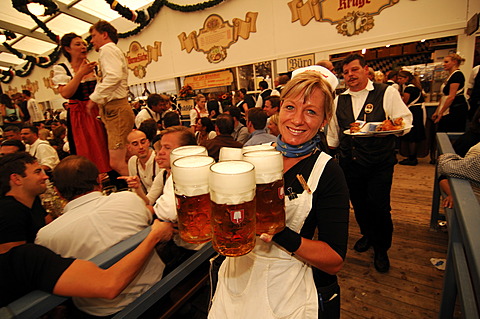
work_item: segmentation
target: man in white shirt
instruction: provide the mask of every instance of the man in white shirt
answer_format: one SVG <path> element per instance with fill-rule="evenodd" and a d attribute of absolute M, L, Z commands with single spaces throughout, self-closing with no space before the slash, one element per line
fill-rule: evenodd
<path fill-rule="evenodd" d="M 150 118 L 154 119 L 156 123 L 161 123 L 161 120 L 164 113 L 171 109 L 170 99 L 167 95 L 163 94 L 150 94 L 147 99 L 147 104 L 137 115 L 135 119 L 135 124 L 136 128 L 139 128 L 142 122 Z"/>
<path fill-rule="evenodd" d="M 90 33 L 92 37 L 91 42 L 99 55 L 97 76 L 99 79 L 94 92 L 90 95 L 90 99 L 87 105 L 87 111 L 91 110 L 97 104 L 99 108 L 99 113 L 106 128 L 108 139 L 108 144 L 110 160 L 110 166 L 121 175 L 128 175 L 128 168 L 125 160 L 126 154 L 127 135 L 133 127 L 135 117 L 127 98 L 128 90 L 127 81 L 128 71 L 124 55 L 120 49 L 115 45 L 118 41 L 118 36 L 117 31 L 112 25 L 105 21 L 100 21 L 91 26 Z"/>
<path fill-rule="evenodd" d="M 31 92 L 28 90 L 23 90 L 22 92 L 27 102 L 27 109 L 30 115 L 30 120 L 32 124 L 34 124 L 45 121 L 45 119 L 41 108 L 31 96 Z"/>
<path fill-rule="evenodd" d="M 374 265 L 377 271 L 382 273 L 388 271 L 390 265 L 387 252 L 391 245 L 393 232 L 393 225 L 391 215 L 390 196 L 394 167 L 397 162 L 395 151 L 395 144 L 396 140 L 394 134 L 378 137 L 356 137 L 344 133 L 355 120 L 364 120 L 368 122 L 381 122 L 387 119 L 403 118 L 405 127 L 411 127 L 412 121 L 412 115 L 408 108 L 402 100 L 398 91 L 392 87 L 381 83 L 374 83 L 368 79 L 368 67 L 363 56 L 358 54 L 350 54 L 342 63 L 344 79 L 349 89 L 335 99 L 336 109 L 328 127 L 327 140 L 330 148 L 339 148 L 339 163 L 345 174 L 356 219 L 360 227 L 362 238 L 355 244 L 354 249 L 359 252 L 366 252 L 372 245 L 374 249 Z M 401 133 L 408 133 L 409 129 Z"/>
<path fill-rule="evenodd" d="M 81 156 L 70 156 L 62 161 L 53 172 L 55 186 L 63 197 L 69 201 L 65 208 L 62 216 L 39 231 L 36 238 L 35 243 L 46 247 L 63 257 L 70 258 L 89 259 L 103 252 L 114 245 L 132 236 L 148 226 L 152 221 L 152 215 L 148 210 L 141 199 L 134 193 L 125 191 L 113 193 L 108 196 L 102 195 L 98 182 L 98 170 L 93 162 Z M 109 316 L 121 310 L 162 278 L 164 264 L 154 251 L 145 265 L 132 283 L 125 288 L 118 297 L 110 300 L 99 298 L 73 298 L 75 305 L 82 311 L 95 316 Z M 164 229 L 166 233 L 174 233 L 171 224 Z"/>
<path fill-rule="evenodd" d="M 267 82 L 263 80 L 259 82 L 259 88 L 261 91 L 262 92 L 258 95 L 255 107 L 259 108 L 263 108 L 265 104 L 265 99 L 271 95 L 272 91 L 272 90 L 268 88 L 268 82 Z"/>
<path fill-rule="evenodd" d="M 58 154 L 54 148 L 47 141 L 39 139 L 38 134 L 38 128 L 33 126 L 28 126 L 21 129 L 21 137 L 23 141 L 27 146 L 26 150 L 33 156 L 37 158 L 38 162 L 42 168 L 46 172 L 51 172 L 56 166 L 59 162 Z"/>
<path fill-rule="evenodd" d="M 143 131 L 135 130 L 130 132 L 127 138 L 128 140 L 128 150 L 133 156 L 128 160 L 129 179 L 134 179 L 139 185 L 135 188 L 138 195 L 149 205 L 153 205 L 157 199 L 163 192 L 163 178 L 157 179 L 156 177 L 164 173 L 164 169 L 159 168 L 155 161 L 155 152 L 150 147 L 150 142 Z"/>

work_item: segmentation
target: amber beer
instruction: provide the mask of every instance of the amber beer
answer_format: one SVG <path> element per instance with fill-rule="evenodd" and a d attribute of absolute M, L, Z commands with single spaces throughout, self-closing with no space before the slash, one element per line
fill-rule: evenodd
<path fill-rule="evenodd" d="M 250 163 L 243 161 L 226 161 L 214 164 L 210 168 L 209 184 L 210 188 L 211 204 L 211 221 L 213 229 L 212 243 L 215 250 L 223 255 L 232 257 L 244 255 L 250 252 L 255 247 L 255 232 L 256 220 L 255 213 L 256 209 L 255 192 L 255 181 L 254 166 Z"/>
<path fill-rule="evenodd" d="M 208 183 L 209 168 L 214 162 L 213 158 L 205 156 L 188 156 L 173 161 L 172 172 L 176 201 L 177 214 L 178 218 L 179 235 L 185 242 L 198 244 L 206 242 L 210 240 L 212 236 L 212 230 L 210 220 L 210 199 Z"/>
<path fill-rule="evenodd" d="M 252 163 L 255 167 L 256 191 L 256 234 L 260 235 L 264 232 L 272 235 L 277 233 L 284 229 L 285 225 L 284 185 L 283 176 L 283 159 L 280 152 L 273 150 L 244 152 L 244 160 Z"/>

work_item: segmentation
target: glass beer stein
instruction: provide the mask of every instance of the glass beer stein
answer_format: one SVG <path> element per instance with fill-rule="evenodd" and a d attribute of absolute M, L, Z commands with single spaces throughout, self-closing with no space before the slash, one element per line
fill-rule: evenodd
<path fill-rule="evenodd" d="M 242 161 L 242 149 L 240 148 L 223 147 L 220 149 L 219 156 L 219 162 L 225 161 L 238 160 Z"/>
<path fill-rule="evenodd" d="M 174 186 L 176 204 L 178 220 L 179 235 L 185 242 L 199 244 L 211 240 L 212 234 L 210 219 L 210 199 L 208 182 L 208 178 L 210 171 L 210 167 L 214 162 L 213 158 L 205 156 L 187 156 L 174 161 L 172 167 L 172 175 Z"/>
<path fill-rule="evenodd" d="M 210 168 L 209 183 L 210 189 L 211 211 L 211 220 L 213 231 L 212 241 L 213 247 L 216 251 L 223 255 L 232 257 L 246 254 L 254 248 L 255 244 L 255 179 L 254 166 L 250 163 L 243 161 L 226 161 L 214 164 Z"/>
<path fill-rule="evenodd" d="M 207 150 L 204 146 L 194 145 L 186 145 L 188 146 L 183 146 L 176 148 L 171 151 L 170 158 L 170 162 L 171 166 L 173 166 L 173 162 L 177 159 L 188 156 L 199 155 L 204 156 L 208 156 L 208 154 Z"/>
<path fill-rule="evenodd" d="M 244 153 L 244 160 L 252 163 L 255 167 L 256 189 L 256 231 L 257 235 L 264 233 L 275 234 L 284 229 L 285 225 L 284 185 L 283 176 L 283 158 L 280 152 L 272 150 L 268 151 L 253 151 Z"/>
<path fill-rule="evenodd" d="M 253 151 L 260 151 L 275 150 L 275 148 L 273 145 L 267 144 L 258 144 L 260 145 L 256 145 L 244 146 L 242 149 L 242 154 Z"/>

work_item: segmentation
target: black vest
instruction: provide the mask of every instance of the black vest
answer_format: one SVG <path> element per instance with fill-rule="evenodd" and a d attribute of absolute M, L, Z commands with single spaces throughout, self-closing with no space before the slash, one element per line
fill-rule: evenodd
<path fill-rule="evenodd" d="M 265 99 L 271 95 L 272 91 L 271 89 L 268 89 L 264 90 L 261 94 L 260 92 L 260 97 L 261 95 L 263 103 L 262 105 L 262 109 L 265 105 Z"/>
<path fill-rule="evenodd" d="M 474 86 L 473 86 L 469 101 L 471 109 L 472 108 L 478 108 L 478 107 L 480 104 L 480 69 L 476 76 L 474 82 Z"/>
<path fill-rule="evenodd" d="M 395 150 L 395 137 L 391 135 L 383 137 L 362 137 L 347 135 L 342 132 L 350 128 L 350 124 L 357 120 L 362 120 L 366 117 L 367 122 L 383 122 L 386 118 L 383 103 L 384 95 L 388 85 L 380 83 L 373 83 L 375 89 L 369 92 L 364 105 L 357 119 L 354 118 L 352 104 L 351 96 L 347 94 L 338 96 L 338 104 L 336 114 L 340 130 L 340 156 L 343 160 L 354 161 L 363 166 L 380 165 L 393 165 L 396 163 Z M 374 109 L 369 113 L 365 113 L 365 105 L 372 104 Z"/>

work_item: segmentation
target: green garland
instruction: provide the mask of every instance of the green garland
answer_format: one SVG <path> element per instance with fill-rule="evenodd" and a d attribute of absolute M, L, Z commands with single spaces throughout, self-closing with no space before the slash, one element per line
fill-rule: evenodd
<path fill-rule="evenodd" d="M 18 57 L 28 62 L 19 70 L 13 70 L 11 67 L 9 70 L 0 72 L 0 81 L 4 83 L 8 83 L 12 81 L 14 75 L 25 77 L 30 75 L 35 65 L 44 68 L 49 67 L 58 61 L 61 50 L 59 36 L 54 34 L 46 25 L 28 10 L 27 3 L 34 2 L 43 5 L 46 9 L 44 15 L 52 15 L 58 12 L 58 6 L 51 0 L 12 0 L 13 7 L 19 11 L 30 16 L 47 35 L 51 40 L 58 44 L 54 51 L 46 57 L 36 57 L 29 55 L 24 55 L 6 43 L 2 43 L 9 51 Z M 138 34 L 152 21 L 164 5 L 173 10 L 184 12 L 192 12 L 204 10 L 219 4 L 227 0 L 210 0 L 200 3 L 192 5 L 180 5 L 172 3 L 166 0 L 156 0 L 146 9 L 134 11 L 120 4 L 114 0 L 105 0 L 110 6 L 114 10 L 123 17 L 140 25 L 133 30 L 119 34 L 119 38 L 127 38 Z M 15 38 L 15 34 L 7 30 L 1 33 L 5 34 L 8 40 Z M 88 49 L 91 49 L 92 45 L 90 43 Z M 88 36 L 87 40 L 92 37 Z"/>

